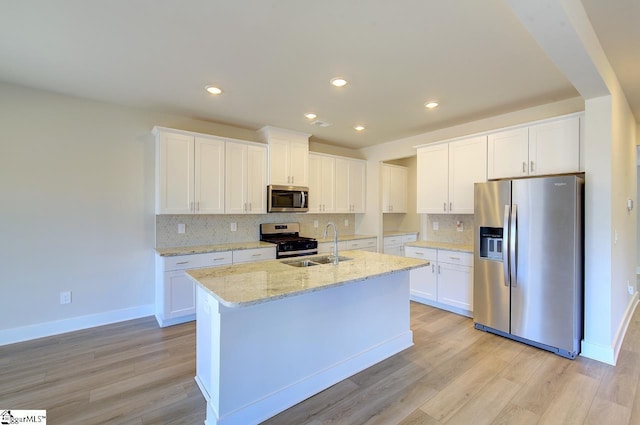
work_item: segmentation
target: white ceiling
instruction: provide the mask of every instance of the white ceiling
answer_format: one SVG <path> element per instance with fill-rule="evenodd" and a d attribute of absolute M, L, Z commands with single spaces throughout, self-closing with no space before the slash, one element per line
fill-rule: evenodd
<path fill-rule="evenodd" d="M 95 1 L 73 0 L 39 1 L 4 1 L 0 15 L 0 81 L 87 98 L 182 115 L 252 129 L 270 125 L 311 133 L 318 139 L 336 145 L 360 148 L 502 113 L 578 96 L 577 91 L 555 67 L 503 1 L 451 0 L 330 0 L 311 2 L 300 0 L 111 0 Z M 584 4 L 636 116 L 640 119 L 639 4 L 638 0 L 584 0 Z M 333 124 L 326 128 L 312 126 L 302 114 L 315 111 L 319 120 Z M 328 85 L 333 76 L 344 76 L 350 83 L 341 90 Z M 214 98 L 203 90 L 207 84 L 220 85 L 224 93 Z M 424 101 L 437 98 L 442 106 L 432 111 L 423 108 Z M 361 134 L 353 131 L 355 123 L 367 126 Z"/>

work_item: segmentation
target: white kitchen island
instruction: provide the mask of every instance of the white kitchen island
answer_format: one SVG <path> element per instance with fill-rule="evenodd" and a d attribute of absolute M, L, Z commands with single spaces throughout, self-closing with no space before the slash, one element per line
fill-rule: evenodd
<path fill-rule="evenodd" d="M 409 270 L 429 265 L 426 261 L 361 251 L 347 251 L 339 254 L 352 259 L 336 265 L 324 264 L 308 267 L 294 267 L 275 260 L 206 269 L 191 270 L 187 272 L 197 283 L 197 321 L 196 380 L 207 401 L 206 425 L 256 424 L 356 373 L 413 345 L 409 316 Z"/>

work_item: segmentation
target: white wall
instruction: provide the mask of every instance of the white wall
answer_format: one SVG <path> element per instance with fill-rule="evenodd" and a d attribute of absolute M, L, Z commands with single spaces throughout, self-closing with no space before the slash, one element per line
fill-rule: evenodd
<path fill-rule="evenodd" d="M 154 124 L 255 141 L 256 132 L 80 99 L 0 83 L 0 128 L 2 132 L 0 143 L 0 248 L 2 315 L 0 322 L 0 344 L 115 321 L 152 314 L 154 269 L 153 150 L 151 131 Z M 72 290 L 72 304 L 59 305 L 59 291 Z"/>

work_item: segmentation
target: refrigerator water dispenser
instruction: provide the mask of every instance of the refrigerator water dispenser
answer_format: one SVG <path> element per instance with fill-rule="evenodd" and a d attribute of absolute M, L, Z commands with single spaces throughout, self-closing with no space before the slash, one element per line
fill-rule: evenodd
<path fill-rule="evenodd" d="M 485 258 L 499 261 L 503 261 L 503 228 L 484 227 L 480 227 L 480 258 Z"/>

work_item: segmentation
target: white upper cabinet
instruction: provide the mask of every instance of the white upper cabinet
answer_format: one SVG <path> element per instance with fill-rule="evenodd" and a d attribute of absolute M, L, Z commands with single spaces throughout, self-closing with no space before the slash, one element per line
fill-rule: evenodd
<path fill-rule="evenodd" d="M 309 212 L 314 213 L 325 213 L 334 212 L 335 205 L 335 158 L 324 155 L 309 153 Z"/>
<path fill-rule="evenodd" d="M 449 212 L 457 214 L 474 214 L 474 183 L 487 182 L 487 163 L 486 159 L 487 141 L 486 136 L 480 136 L 449 143 Z"/>
<path fill-rule="evenodd" d="M 308 178 L 309 168 L 309 151 L 308 144 L 309 134 L 267 126 L 259 129 L 262 139 L 269 145 L 268 154 L 268 166 L 269 184 L 283 185 L 308 186 L 309 182 Z"/>
<path fill-rule="evenodd" d="M 417 213 L 427 213 L 434 214 L 447 212 L 448 202 L 448 144 L 441 144 L 433 146 L 420 148 L 417 151 Z"/>
<path fill-rule="evenodd" d="M 539 124 L 529 127 L 529 169 L 530 175 L 546 175 L 580 171 L 580 145 L 579 141 L 580 135 L 580 126 L 579 117 L 571 117 L 571 118 Z"/>
<path fill-rule="evenodd" d="M 267 147 L 261 145 L 228 142 L 226 150 L 226 172 L 225 202 L 227 214 L 253 214 L 266 213 L 266 183 Z"/>
<path fill-rule="evenodd" d="M 382 182 L 382 209 L 383 213 L 407 213 L 407 197 L 408 175 L 408 168 L 389 164 L 381 164 Z"/>
<path fill-rule="evenodd" d="M 224 166 L 225 144 L 224 139 L 220 139 L 213 136 L 208 137 L 156 127 L 153 132 L 156 137 L 156 214 L 215 214 L 224 212 Z"/>
<path fill-rule="evenodd" d="M 491 134 L 488 137 L 488 178 L 493 179 L 524 176 L 528 175 L 528 128 L 523 128 Z"/>
<path fill-rule="evenodd" d="M 488 144 L 488 178 L 493 179 L 578 172 L 580 171 L 580 121 L 578 116 L 572 116 L 532 125 L 527 127 L 500 132 L 489 135 Z"/>
<path fill-rule="evenodd" d="M 486 181 L 486 151 L 487 147 L 486 136 L 481 136 L 432 146 L 419 148 L 417 152 L 417 213 L 442 214 L 450 213 L 463 214 L 472 214 L 474 209 L 474 183 Z"/>
<path fill-rule="evenodd" d="M 365 161 L 346 158 L 336 158 L 335 163 L 335 212 L 340 213 L 365 213 L 366 166 Z"/>

